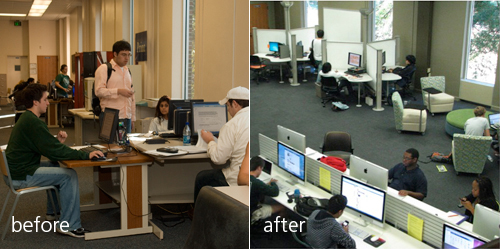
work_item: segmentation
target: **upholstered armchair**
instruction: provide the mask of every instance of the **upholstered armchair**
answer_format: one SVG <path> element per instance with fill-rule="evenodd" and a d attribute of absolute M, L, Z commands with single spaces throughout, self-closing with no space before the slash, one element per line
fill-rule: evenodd
<path fill-rule="evenodd" d="M 450 95 L 445 93 L 445 76 L 432 76 L 430 77 L 422 77 L 420 81 L 421 81 L 422 96 L 424 104 L 427 108 L 433 117 L 435 112 L 436 113 L 448 112 L 453 110 L 454 97 Z M 441 91 L 441 93 L 431 94 L 423 90 L 431 87 L 435 89 Z"/>
<path fill-rule="evenodd" d="M 396 129 L 400 134 L 402 130 L 408 131 L 412 131 L 421 132 L 424 136 L 426 128 L 426 122 L 427 114 L 425 110 L 421 110 L 408 108 L 404 108 L 402 100 L 400 95 L 398 92 L 394 92 L 392 95 L 394 113 Z"/>
<path fill-rule="evenodd" d="M 477 136 L 467 135 L 455 133 L 453 136 L 453 144 L 452 149 L 453 157 L 453 163 L 457 176 L 459 172 L 473 173 L 482 174 L 484 167 L 490 147 L 492 139 L 492 137 L 486 136 Z"/>

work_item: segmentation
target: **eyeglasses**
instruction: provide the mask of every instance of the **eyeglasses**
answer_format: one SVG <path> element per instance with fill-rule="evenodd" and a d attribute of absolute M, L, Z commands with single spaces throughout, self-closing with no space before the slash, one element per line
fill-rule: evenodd
<path fill-rule="evenodd" d="M 404 160 L 408 161 L 414 159 L 410 157 L 403 157 L 403 161 Z"/>
<path fill-rule="evenodd" d="M 119 53 L 120 56 L 125 57 L 130 57 L 133 55 L 130 53 L 126 54 L 128 53 Z"/>

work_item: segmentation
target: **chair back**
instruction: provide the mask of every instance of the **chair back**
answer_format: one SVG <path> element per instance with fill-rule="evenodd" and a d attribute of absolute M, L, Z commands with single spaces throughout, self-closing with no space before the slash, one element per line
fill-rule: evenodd
<path fill-rule="evenodd" d="M 321 80 L 322 88 L 324 91 L 334 91 L 338 90 L 338 83 L 335 77 L 329 77 L 321 76 Z"/>
<path fill-rule="evenodd" d="M 323 153 L 327 151 L 343 151 L 351 153 L 353 152 L 352 145 L 351 137 L 349 133 L 338 131 L 330 131 L 325 134 L 323 143 L 322 152 Z"/>
<path fill-rule="evenodd" d="M 488 136 L 476 136 L 460 134 L 455 133 L 453 136 L 453 163 L 456 171 L 459 172 L 477 173 L 479 174 L 483 172 L 484 167 L 489 150 L 492 139 L 492 137 Z"/>
<path fill-rule="evenodd" d="M 445 92 L 445 76 L 431 76 L 429 77 L 423 77 L 420 79 L 421 83 L 421 89 L 430 88 L 430 87 L 434 88 L 443 92 Z M 426 92 L 424 91 L 422 91 L 422 97 L 425 101 L 426 97 Z"/>
<path fill-rule="evenodd" d="M 251 55 L 250 58 L 250 65 L 253 66 L 260 66 L 261 64 L 260 58 L 257 56 Z"/>
<path fill-rule="evenodd" d="M 0 148 L 1 155 L 0 162 L 0 168 L 3 176 L 6 176 L 8 179 L 8 184 L 10 188 L 10 190 L 14 193 L 16 193 L 12 185 L 12 180 L 6 157 L 6 154 L 4 150 Z"/>
<path fill-rule="evenodd" d="M 394 112 L 395 125 L 397 130 L 402 130 L 403 128 L 403 118 L 404 106 L 400 95 L 399 92 L 395 91 L 392 95 L 393 108 Z"/>

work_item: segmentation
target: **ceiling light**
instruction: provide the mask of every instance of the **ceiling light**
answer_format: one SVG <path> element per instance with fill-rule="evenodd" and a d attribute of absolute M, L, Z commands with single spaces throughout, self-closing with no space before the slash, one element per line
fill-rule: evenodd
<path fill-rule="evenodd" d="M 28 16 L 42 16 L 50 4 L 51 4 L 52 0 L 34 0 L 34 1 L 29 12 Z"/>
<path fill-rule="evenodd" d="M 32 16 L 39 17 L 43 15 L 43 13 L 30 13 L 29 16 Z"/>
<path fill-rule="evenodd" d="M 0 16 L 10 16 L 25 17 L 26 15 L 27 14 L 23 14 L 9 13 L 0 13 Z"/>

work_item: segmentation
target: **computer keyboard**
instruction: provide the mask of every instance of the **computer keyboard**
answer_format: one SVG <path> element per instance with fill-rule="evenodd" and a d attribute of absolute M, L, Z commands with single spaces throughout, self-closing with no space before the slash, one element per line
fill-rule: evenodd
<path fill-rule="evenodd" d="M 279 56 L 279 54 L 276 54 L 272 53 L 270 54 L 266 54 L 266 56 L 280 57 Z"/>
<path fill-rule="evenodd" d="M 343 73 L 354 76 L 359 76 L 359 74 L 348 71 L 346 71 Z"/>
<path fill-rule="evenodd" d="M 370 234 L 358 227 L 350 224 L 349 227 L 349 233 L 361 238 L 362 239 L 364 239 L 370 235 Z"/>
<path fill-rule="evenodd" d="M 277 181 L 276 183 L 278 187 L 281 192 L 286 192 L 290 191 L 291 188 L 286 184 L 280 183 L 282 182 Z"/>
<path fill-rule="evenodd" d="M 107 150 L 106 152 L 98 148 L 92 146 L 88 146 L 86 147 L 81 148 L 78 150 L 83 151 L 89 153 L 93 152 L 94 151 L 99 151 L 103 152 L 104 156 L 107 156 Z"/>

